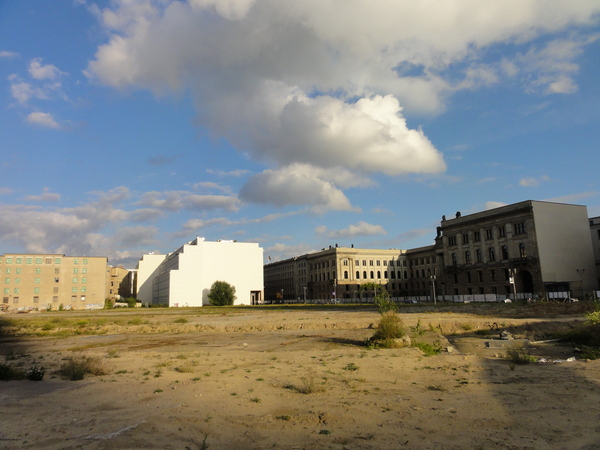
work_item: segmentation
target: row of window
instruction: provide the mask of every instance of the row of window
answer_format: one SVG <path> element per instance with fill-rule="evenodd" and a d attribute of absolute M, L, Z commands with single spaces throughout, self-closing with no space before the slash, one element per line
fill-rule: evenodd
<path fill-rule="evenodd" d="M 13 269 L 9 267 L 8 267 L 4 269 L 4 273 L 7 274 L 11 274 Z M 14 269 L 16 275 L 17 274 L 22 274 L 22 268 L 18 267 Z M 39 267 L 35 268 L 35 274 L 41 274 L 43 270 Z M 79 272 L 79 268 L 73 268 L 73 274 L 78 274 Z M 60 268 L 55 268 L 54 271 L 55 274 L 60 274 Z M 81 271 L 82 274 L 87 274 L 87 268 L 82 268 Z M 2 273 L 2 269 L 0 269 L 0 274 Z"/>
<path fill-rule="evenodd" d="M 19 296 L 15 296 L 12 298 L 13 304 L 17 304 L 21 301 Z M 54 303 L 58 303 L 60 297 L 56 296 L 52 296 L 52 302 Z M 10 299 L 9 297 L 4 296 L 3 298 L 3 302 L 4 304 L 8 304 Z M 39 303 L 39 299 L 40 300 L 39 296 L 33 296 L 33 303 Z M 72 295 L 70 300 L 74 302 L 77 301 L 78 299 L 77 295 Z M 86 296 L 82 294 L 79 298 L 80 301 L 86 301 Z"/>
<path fill-rule="evenodd" d="M 496 256 L 494 247 L 490 247 L 487 252 L 488 262 L 492 262 L 496 261 Z M 501 252 L 502 260 L 509 260 L 509 254 L 507 246 L 504 244 L 501 248 Z M 477 249 L 475 253 L 476 263 L 483 263 L 483 253 L 481 249 Z M 519 258 L 526 258 L 526 251 L 524 243 L 519 243 Z M 464 252 L 464 264 L 471 264 L 471 252 L 468 250 Z M 457 255 L 456 253 L 451 253 L 451 259 L 452 265 L 458 265 Z"/>
<path fill-rule="evenodd" d="M 500 281 L 511 281 L 511 276 L 510 269 L 504 268 L 502 271 L 503 279 Z M 489 281 L 497 281 L 497 273 L 495 269 L 489 269 Z M 477 271 L 477 282 L 481 283 L 484 282 L 484 271 Z M 465 272 L 466 276 L 466 283 L 473 283 L 472 276 L 472 272 Z M 458 275 L 456 272 L 453 276 L 453 281 L 455 285 L 459 283 Z"/>
<path fill-rule="evenodd" d="M 515 235 L 525 234 L 525 223 L 518 223 L 513 225 L 513 229 Z M 492 240 L 494 237 L 494 230 L 491 228 L 485 230 L 485 240 Z M 506 226 L 499 226 L 497 229 L 499 238 L 506 237 Z M 481 231 L 473 231 L 472 234 L 473 238 L 473 242 L 481 242 Z M 448 237 L 448 246 L 457 246 L 457 235 Z M 461 235 L 463 244 L 468 244 L 470 240 L 470 236 L 469 233 L 464 233 Z"/>
<path fill-rule="evenodd" d="M 14 284 L 20 284 L 21 282 L 21 278 L 17 277 L 18 278 L 14 278 Z M 11 278 L 7 277 L 4 280 L 4 284 L 10 284 L 11 282 Z M 39 284 L 41 281 L 41 279 L 37 277 L 33 280 L 35 284 Z M 78 283 L 79 281 L 78 277 L 73 277 L 72 279 L 72 283 Z M 87 277 L 82 277 L 81 279 L 81 283 L 87 283 Z M 57 277 L 53 280 L 57 283 L 61 280 Z"/>
<path fill-rule="evenodd" d="M 83 293 L 87 292 L 87 287 L 83 286 L 82 287 L 78 289 L 79 288 L 75 286 L 71 288 L 71 292 L 73 293 L 77 293 L 78 291 Z M 20 294 L 21 290 L 21 288 L 20 287 L 16 287 L 12 289 L 13 294 Z M 6 295 L 11 293 L 11 288 L 7 287 L 3 288 L 3 293 Z M 35 294 L 39 294 L 40 292 L 40 288 L 38 287 L 34 287 L 33 289 L 33 293 Z M 53 292 L 54 293 L 58 293 L 58 289 L 56 287 Z"/>
<path fill-rule="evenodd" d="M 27 264 L 33 264 L 35 260 L 35 264 L 61 264 L 62 260 L 60 257 L 53 258 L 51 257 L 4 257 L 4 263 L 7 264 L 23 264 L 23 260 Z M 89 259 L 85 258 L 81 260 L 84 265 L 88 265 L 88 260 Z M 73 264 L 79 264 L 79 258 L 73 259 Z M 0 264 L 3 264 L 3 258 L 0 257 Z"/>

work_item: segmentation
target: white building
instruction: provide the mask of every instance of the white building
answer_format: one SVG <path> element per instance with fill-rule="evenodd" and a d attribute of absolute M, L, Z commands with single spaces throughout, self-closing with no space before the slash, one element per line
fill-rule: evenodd
<path fill-rule="evenodd" d="M 144 255 L 138 264 L 138 278 L 137 299 L 146 305 L 191 306 L 209 305 L 208 294 L 214 281 L 225 281 L 236 288 L 236 297 L 234 305 L 263 303 L 263 249 L 256 243 L 241 243 L 234 241 L 224 240 L 209 242 L 199 237 L 167 255 Z"/>

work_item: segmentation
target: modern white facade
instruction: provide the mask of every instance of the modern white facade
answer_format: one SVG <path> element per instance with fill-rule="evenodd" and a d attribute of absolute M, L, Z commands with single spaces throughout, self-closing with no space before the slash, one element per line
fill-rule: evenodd
<path fill-rule="evenodd" d="M 201 306 L 209 304 L 208 294 L 214 281 L 225 281 L 236 288 L 236 297 L 234 305 L 263 303 L 263 249 L 256 243 L 242 243 L 234 241 L 206 241 L 200 236 L 168 255 L 144 255 L 138 265 L 138 300 L 145 304 L 176 306 Z"/>

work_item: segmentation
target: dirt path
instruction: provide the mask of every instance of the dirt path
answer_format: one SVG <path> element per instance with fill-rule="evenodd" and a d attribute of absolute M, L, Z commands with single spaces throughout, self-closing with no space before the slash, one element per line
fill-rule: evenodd
<path fill-rule="evenodd" d="M 600 447 L 600 361 L 536 364 L 511 367 L 498 351 L 485 348 L 485 336 L 459 334 L 500 323 L 504 326 L 534 324 L 548 320 L 492 318 L 465 314 L 432 313 L 404 315 L 406 325 L 441 326 L 454 346 L 461 351 L 426 357 L 416 348 L 368 350 L 362 343 L 374 332 L 368 327 L 379 319 L 375 312 L 288 311 L 258 312 L 225 316 L 199 316 L 181 325 L 177 333 L 116 333 L 98 336 L 11 339 L 3 342 L 3 353 L 26 365 L 37 359 L 50 370 L 42 382 L 18 381 L 0 382 L 0 448 L 79 448 L 102 449 L 126 448 L 221 449 L 380 449 L 399 448 L 422 449 L 508 448 L 553 449 L 594 449 Z M 74 354 L 100 358 L 107 375 L 85 377 L 82 381 L 65 381 L 49 373 Z M 571 356 L 569 348 L 545 345 L 534 348 L 538 355 L 558 359 Z"/>

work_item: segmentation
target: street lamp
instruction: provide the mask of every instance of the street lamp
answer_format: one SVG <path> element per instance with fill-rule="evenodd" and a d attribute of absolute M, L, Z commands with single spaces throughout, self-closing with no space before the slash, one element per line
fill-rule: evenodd
<path fill-rule="evenodd" d="M 304 303 L 306 303 L 306 291 L 307 287 L 305 286 L 303 286 L 304 296 Z"/>
<path fill-rule="evenodd" d="M 436 278 L 436 273 L 434 270 L 434 274 L 430 276 L 432 284 L 433 296 L 434 305 L 436 305 L 436 288 L 435 284 Z"/>

